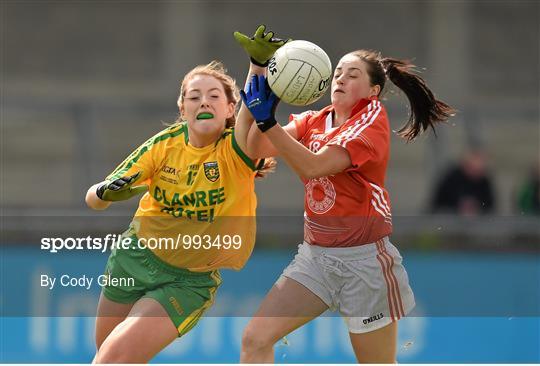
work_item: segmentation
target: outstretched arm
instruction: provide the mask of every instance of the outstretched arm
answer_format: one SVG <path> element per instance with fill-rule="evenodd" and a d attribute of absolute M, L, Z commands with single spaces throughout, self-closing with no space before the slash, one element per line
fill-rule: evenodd
<path fill-rule="evenodd" d="M 279 101 L 277 97 L 270 90 L 264 76 L 253 77 L 248 88 L 248 92 L 240 92 L 244 103 L 257 122 L 257 126 L 271 142 L 288 164 L 297 174 L 303 178 L 313 178 L 335 174 L 353 166 L 348 152 L 343 147 L 337 146 L 327 146 L 315 153 L 308 149 L 297 141 L 291 136 L 276 122 L 274 112 L 276 106 Z"/>
<path fill-rule="evenodd" d="M 126 176 L 110 181 L 106 181 L 94 185 L 90 187 L 86 195 L 85 201 L 89 207 L 95 210 L 103 210 L 109 207 L 112 201 L 120 201 L 129 199 L 134 196 L 138 195 L 147 191 L 149 186 L 145 185 L 134 186 L 134 184 L 141 175 L 141 171 L 131 176 Z"/>
<path fill-rule="evenodd" d="M 268 157 L 273 155 L 265 155 L 266 152 L 270 152 L 273 147 L 267 138 L 259 134 L 259 136 L 254 135 L 254 131 L 258 130 L 250 113 L 242 102 L 237 118 L 235 128 L 235 136 L 238 144 L 243 151 L 252 159 L 256 159 Z M 248 86 L 251 75 L 264 75 L 266 69 L 251 62 L 250 65 L 244 88 Z"/>
<path fill-rule="evenodd" d="M 266 67 L 268 62 L 275 52 L 278 49 L 288 41 L 274 37 L 274 33 L 271 31 L 266 32 L 266 26 L 260 25 L 253 36 L 249 37 L 239 32 L 235 32 L 234 36 L 236 40 L 244 49 L 249 56 L 251 61 L 244 88 L 245 92 L 253 75 L 266 75 Z M 245 133 L 246 142 L 245 146 L 239 145 L 243 148 L 247 155 L 254 159 L 270 157 L 277 155 L 277 151 L 268 138 L 263 135 L 254 123 L 254 118 L 243 103 L 238 114 L 236 126 L 237 136 L 241 135 L 243 139 Z M 296 128 L 293 126 L 286 126 L 284 129 L 296 139 Z"/>
<path fill-rule="evenodd" d="M 88 190 L 85 199 L 85 201 L 88 207 L 93 209 L 96 210 L 104 210 L 108 208 L 112 202 L 108 201 L 104 201 L 98 197 L 96 192 L 98 187 L 104 183 L 105 182 L 103 182 L 92 185 Z"/>
<path fill-rule="evenodd" d="M 345 148 L 338 146 L 325 146 L 319 151 L 315 153 L 311 151 L 294 139 L 280 126 L 277 123 L 264 134 L 271 142 L 275 148 L 279 151 L 280 155 L 293 170 L 301 177 L 307 179 L 316 178 L 336 174 L 352 166 L 349 154 Z"/>
<path fill-rule="evenodd" d="M 264 134 L 260 130 L 254 122 L 254 118 L 243 103 L 240 109 L 237 121 L 237 125 L 242 128 L 242 132 L 247 131 L 246 151 L 247 155 L 254 159 L 265 158 L 279 155 L 279 151 L 274 146 L 269 138 Z M 249 86 L 252 75 L 266 75 L 266 69 L 251 63 L 248 75 L 247 74 L 244 90 Z M 294 139 L 297 140 L 297 132 L 294 124 L 283 126 L 283 130 Z"/>

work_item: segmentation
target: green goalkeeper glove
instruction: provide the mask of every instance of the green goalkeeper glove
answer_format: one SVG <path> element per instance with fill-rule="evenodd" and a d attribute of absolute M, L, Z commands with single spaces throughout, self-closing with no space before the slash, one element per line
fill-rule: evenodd
<path fill-rule="evenodd" d="M 274 32 L 270 31 L 266 32 L 266 25 L 260 25 L 253 36 L 249 37 L 237 31 L 233 33 L 236 40 L 244 49 L 250 57 L 251 61 L 256 65 L 263 67 L 267 66 L 269 61 L 277 49 L 278 49 L 291 39 L 286 40 L 278 38 L 274 38 Z"/>
<path fill-rule="evenodd" d="M 132 187 L 133 184 L 141 174 L 141 171 L 131 176 L 127 176 L 119 178 L 113 181 L 106 181 L 96 189 L 96 193 L 98 197 L 102 200 L 107 201 L 119 201 L 126 200 L 134 196 L 148 191 L 148 185 L 141 185 Z"/>

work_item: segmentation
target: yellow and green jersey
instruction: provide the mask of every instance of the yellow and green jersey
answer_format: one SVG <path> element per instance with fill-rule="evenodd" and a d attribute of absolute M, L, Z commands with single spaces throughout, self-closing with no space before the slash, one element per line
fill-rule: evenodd
<path fill-rule="evenodd" d="M 148 184 L 149 190 L 141 199 L 131 226 L 132 231 L 157 256 L 166 263 L 193 271 L 208 271 L 220 268 L 241 269 L 250 255 L 254 245 L 256 229 L 255 218 L 257 201 L 254 191 L 254 178 L 257 170 L 253 162 L 237 145 L 234 135 L 234 129 L 225 129 L 219 140 L 215 143 L 202 148 L 190 146 L 187 124 L 181 123 L 170 127 L 153 136 L 136 150 L 108 176 L 107 181 L 141 172 L 136 184 Z"/>

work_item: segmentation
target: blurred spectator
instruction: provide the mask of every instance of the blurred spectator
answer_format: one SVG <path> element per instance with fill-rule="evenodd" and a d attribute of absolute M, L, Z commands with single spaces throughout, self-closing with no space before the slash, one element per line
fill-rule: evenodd
<path fill-rule="evenodd" d="M 540 215 L 540 163 L 539 163 L 531 169 L 529 175 L 527 179 L 521 186 L 518 191 L 517 198 L 517 202 L 519 211 L 524 214 L 536 215 Z"/>
<path fill-rule="evenodd" d="M 471 216 L 490 213 L 494 210 L 495 200 L 493 192 L 492 181 L 487 171 L 486 162 L 486 156 L 484 152 L 480 150 L 471 150 L 466 153 L 458 164 L 449 169 L 435 187 L 435 193 L 431 203 L 431 211 L 437 213 L 450 213 Z"/>

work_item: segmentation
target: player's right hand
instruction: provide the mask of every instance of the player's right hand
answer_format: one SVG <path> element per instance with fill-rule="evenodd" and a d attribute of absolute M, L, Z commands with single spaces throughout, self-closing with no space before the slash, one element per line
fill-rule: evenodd
<path fill-rule="evenodd" d="M 268 85 L 266 77 L 263 75 L 253 75 L 251 80 L 248 84 L 246 91 L 240 90 L 240 95 L 244 104 L 248 108 L 255 120 L 258 128 L 264 133 L 278 123 L 275 118 L 275 111 L 280 99 L 274 94 Z"/>
<path fill-rule="evenodd" d="M 266 31 L 266 25 L 260 25 L 253 36 L 249 37 L 244 34 L 237 31 L 233 33 L 236 40 L 244 49 L 250 57 L 251 61 L 256 65 L 263 67 L 267 67 L 268 62 L 276 51 L 278 49 L 291 39 L 282 39 L 274 37 L 274 32 L 270 31 Z"/>
<path fill-rule="evenodd" d="M 102 200 L 107 201 L 119 201 L 126 200 L 134 196 L 148 191 L 148 185 L 141 185 L 133 187 L 132 186 L 141 174 L 141 171 L 131 176 L 125 176 L 117 179 L 113 181 L 107 181 L 102 184 L 96 189 L 96 193 L 98 197 Z"/>

